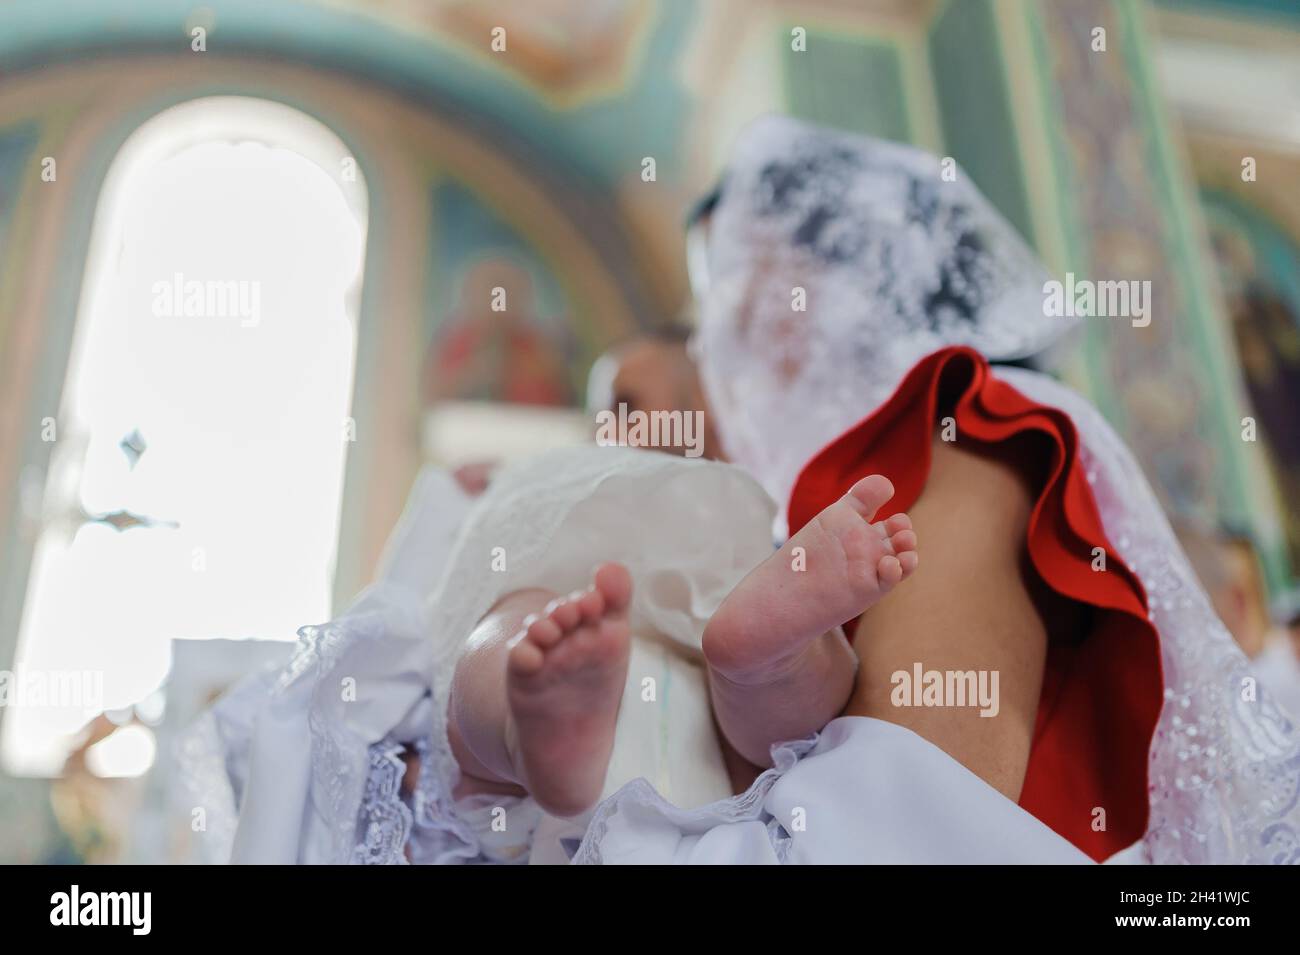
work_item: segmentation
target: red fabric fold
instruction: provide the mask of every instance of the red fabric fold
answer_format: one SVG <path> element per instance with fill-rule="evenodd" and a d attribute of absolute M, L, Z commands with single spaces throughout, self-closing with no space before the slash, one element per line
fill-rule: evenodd
<path fill-rule="evenodd" d="M 1157 631 L 1149 619 L 1146 594 L 1139 580 L 1111 546 L 1079 458 L 1077 430 L 1066 412 L 1033 402 L 1010 385 L 993 377 L 986 360 L 974 350 L 958 347 L 935 352 L 916 365 L 885 404 L 822 450 L 805 466 L 794 487 L 788 512 L 792 534 L 861 478 L 874 472 L 887 476 L 896 487 L 891 509 L 909 509 L 922 494 L 929 474 L 932 436 L 943 417 L 954 417 L 960 437 L 994 447 L 1029 432 L 1049 439 L 1031 446 L 1050 458 L 1028 525 L 1026 545 L 1035 571 L 1059 594 L 1095 608 L 1085 640 L 1072 644 L 1053 640 L 1049 645 L 1034 737 L 1020 805 L 1098 862 L 1133 843 L 1144 834 L 1149 810 L 1147 772 L 1149 747 L 1161 706 L 1163 684 Z M 1104 550 L 1106 572 L 1094 571 L 1094 547 Z M 1021 441 L 1015 454 L 1027 453 Z"/>

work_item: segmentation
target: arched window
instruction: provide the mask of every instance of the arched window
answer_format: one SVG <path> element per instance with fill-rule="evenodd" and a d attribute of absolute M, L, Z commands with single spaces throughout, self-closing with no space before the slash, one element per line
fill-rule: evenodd
<path fill-rule="evenodd" d="M 99 201 L 66 383 L 45 492 L 0 750 L 7 771 L 29 775 L 58 774 L 78 731 L 104 710 L 131 724 L 90 753 L 92 771 L 130 776 L 147 769 L 153 754 L 148 722 L 158 717 L 172 638 L 292 638 L 298 625 L 328 618 L 350 419 L 356 323 L 367 225 L 367 193 L 360 174 L 340 139 L 314 119 L 281 104 L 235 96 L 186 102 L 155 117 L 133 134 L 115 160 Z"/>

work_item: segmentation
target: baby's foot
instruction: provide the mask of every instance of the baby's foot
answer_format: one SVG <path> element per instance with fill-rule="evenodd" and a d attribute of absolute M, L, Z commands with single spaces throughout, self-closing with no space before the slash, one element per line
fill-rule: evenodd
<path fill-rule="evenodd" d="M 559 816 L 572 816 L 589 808 L 600 795 L 612 747 L 617 716 L 625 682 L 629 655 L 628 609 L 633 585 L 627 570 L 618 563 L 606 563 L 596 570 L 591 588 L 551 602 L 541 615 L 528 619 L 510 648 L 507 666 L 507 693 L 512 725 L 507 738 L 521 782 L 544 811 Z"/>
<path fill-rule="evenodd" d="M 916 568 L 918 559 L 910 518 L 902 513 L 872 524 L 876 512 L 894 495 L 893 485 L 881 475 L 871 475 L 857 482 L 842 498 L 830 505 L 748 575 L 725 599 L 703 632 L 703 651 L 711 668 L 732 682 L 751 685 L 766 683 L 788 672 L 813 640 L 868 609 Z"/>

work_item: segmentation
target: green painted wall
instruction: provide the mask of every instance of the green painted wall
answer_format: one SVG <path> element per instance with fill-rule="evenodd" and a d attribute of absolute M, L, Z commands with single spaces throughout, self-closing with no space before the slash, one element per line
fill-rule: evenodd
<path fill-rule="evenodd" d="M 929 57 L 934 77 L 935 90 L 947 149 L 987 196 L 1032 244 L 1035 240 L 1020 153 L 1020 147 L 1011 110 L 1007 78 L 1001 62 L 1004 54 L 1020 55 L 1019 51 L 1002 51 L 991 0 L 960 0 L 948 4 L 932 26 L 929 43 Z"/>
<path fill-rule="evenodd" d="M 900 52 L 887 41 L 865 37 L 848 37 L 818 30 L 808 30 L 806 51 L 793 51 L 788 28 L 780 36 L 786 103 L 791 114 L 820 124 L 908 143 L 915 138 L 907 111 Z"/>

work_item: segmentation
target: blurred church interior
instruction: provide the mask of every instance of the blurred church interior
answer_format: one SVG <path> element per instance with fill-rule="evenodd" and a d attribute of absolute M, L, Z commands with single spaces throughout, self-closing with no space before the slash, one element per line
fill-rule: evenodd
<path fill-rule="evenodd" d="M 1135 450 L 1243 646 L 1294 602 L 1300 547 L 1300 5 L 1286 0 L 351 0 L 8 0 L 0 11 L 0 671 L 91 670 L 104 675 L 102 692 L 85 707 L 8 707 L 0 712 L 0 861 L 194 861 L 189 819 L 168 770 L 178 730 L 242 672 L 287 655 L 297 626 L 326 620 L 367 584 L 420 466 L 516 456 L 587 437 L 582 395 L 592 360 L 634 330 L 691 320 L 683 223 L 746 121 L 773 111 L 918 145 L 957 160 L 1056 272 L 1151 279 L 1154 320 L 1141 336 L 1091 322 L 1069 365 L 1069 381 L 1091 397 Z M 231 322 L 180 321 L 167 281 L 209 273 L 256 278 L 255 297 L 233 289 Z"/>

